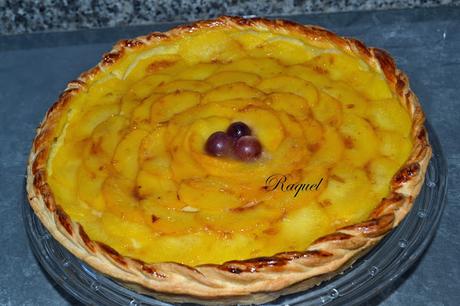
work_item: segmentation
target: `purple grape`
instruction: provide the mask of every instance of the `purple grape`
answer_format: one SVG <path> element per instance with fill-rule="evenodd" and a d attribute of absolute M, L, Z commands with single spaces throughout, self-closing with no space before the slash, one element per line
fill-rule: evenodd
<path fill-rule="evenodd" d="M 228 156 L 232 154 L 233 148 L 233 139 L 224 132 L 220 131 L 214 133 L 210 135 L 205 144 L 205 151 L 209 154 L 213 156 Z"/>
<path fill-rule="evenodd" d="M 248 161 L 253 160 L 259 158 L 262 152 L 262 145 L 256 137 L 250 136 L 243 136 L 236 141 L 234 151 L 235 155 L 242 161 Z"/>
<path fill-rule="evenodd" d="M 248 125 L 242 122 L 235 122 L 231 124 L 230 125 L 226 132 L 229 136 L 233 138 L 235 141 L 244 136 L 248 136 L 251 135 L 251 130 Z"/>

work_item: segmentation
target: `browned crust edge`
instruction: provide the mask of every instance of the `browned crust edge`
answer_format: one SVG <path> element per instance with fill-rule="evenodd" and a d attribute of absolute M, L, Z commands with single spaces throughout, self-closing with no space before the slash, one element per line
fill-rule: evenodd
<path fill-rule="evenodd" d="M 39 127 L 31 150 L 27 172 L 27 189 L 29 201 L 39 219 L 55 238 L 75 255 L 99 271 L 129 283 L 147 293 L 180 295 L 180 300 L 197 300 L 208 301 L 230 297 L 233 302 L 252 300 L 258 302 L 273 299 L 283 293 L 279 290 L 310 280 L 323 280 L 325 275 L 334 275 L 380 240 L 406 216 L 421 188 L 431 154 L 431 150 L 424 124 L 425 118 L 417 98 L 411 90 L 407 76 L 396 68 L 394 61 L 388 53 L 380 49 L 366 47 L 361 41 L 342 37 L 317 26 L 305 26 L 288 21 L 257 18 L 249 19 L 225 16 L 216 19 L 196 22 L 190 25 L 180 26 L 164 33 L 153 33 L 133 39 L 119 41 L 110 52 L 104 55 L 100 63 L 70 83 L 50 109 Z M 133 49 L 147 45 L 155 45 L 165 41 L 179 39 L 187 33 L 202 30 L 211 27 L 227 27 L 268 29 L 278 33 L 302 35 L 318 41 L 332 42 L 340 49 L 359 56 L 374 68 L 383 72 L 390 86 L 398 96 L 403 106 L 407 108 L 413 120 L 412 135 L 414 146 L 409 158 L 392 180 L 390 196 L 383 199 L 367 221 L 339 229 L 335 233 L 319 238 L 304 251 L 280 253 L 272 256 L 227 262 L 221 265 L 211 264 L 192 267 L 176 263 L 162 263 L 148 264 L 141 261 L 123 256 L 108 246 L 90 239 L 80 224 L 71 220 L 55 201 L 51 190 L 46 181 L 46 169 L 51 146 L 55 140 L 55 130 L 60 116 L 65 115 L 71 97 L 86 89 L 86 84 L 106 67 L 112 65 L 122 58 L 126 50 Z M 310 282 L 304 289 L 314 286 L 316 282 Z"/>

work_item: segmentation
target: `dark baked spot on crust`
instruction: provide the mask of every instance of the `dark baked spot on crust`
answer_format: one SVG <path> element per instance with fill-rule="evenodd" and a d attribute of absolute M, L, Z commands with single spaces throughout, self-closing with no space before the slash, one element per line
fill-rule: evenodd
<path fill-rule="evenodd" d="M 225 269 L 222 270 L 226 270 L 231 273 L 235 274 L 239 274 L 243 272 L 247 272 L 242 270 L 242 269 L 235 267 L 230 266 Z"/>
<path fill-rule="evenodd" d="M 240 274 L 246 272 L 257 272 L 267 267 L 272 268 L 279 268 L 287 264 L 291 261 L 295 259 L 304 258 L 325 258 L 330 257 L 334 254 L 321 250 L 310 250 L 312 251 L 298 252 L 286 252 L 280 253 L 270 257 L 261 257 L 238 261 L 230 261 L 218 266 L 219 269 L 225 271 L 235 274 Z"/>
<path fill-rule="evenodd" d="M 230 17 L 226 17 L 226 19 L 228 19 L 234 22 L 235 24 L 243 26 L 249 26 L 253 24 L 255 20 L 257 20 L 256 18 L 252 18 Z"/>
<path fill-rule="evenodd" d="M 100 70 L 99 66 L 96 66 L 92 68 L 91 69 L 86 71 L 81 74 L 80 73 L 79 79 L 83 81 L 84 82 L 88 82 L 86 81 L 90 80 L 96 75 L 100 72 Z"/>
<path fill-rule="evenodd" d="M 352 236 L 348 234 L 337 232 L 319 238 L 315 241 L 312 243 L 314 244 L 331 241 L 340 241 L 350 239 Z"/>
<path fill-rule="evenodd" d="M 402 184 L 408 181 L 419 173 L 420 169 L 420 166 L 418 162 L 415 162 L 401 169 L 393 178 L 392 184 L 394 187 L 398 187 Z"/>
<path fill-rule="evenodd" d="M 45 181 L 46 175 L 46 173 L 44 169 L 41 169 L 34 172 L 33 173 L 34 176 L 33 185 L 38 189 L 45 184 L 46 184 L 46 179 Z"/>
<path fill-rule="evenodd" d="M 368 49 L 365 45 L 364 43 L 359 40 L 352 38 L 347 38 L 347 40 L 350 46 L 354 46 L 353 45 L 357 48 L 360 53 L 364 54 L 369 57 L 371 56 L 371 54 Z"/>
<path fill-rule="evenodd" d="M 163 33 L 157 32 L 153 32 L 149 34 L 146 37 L 147 40 L 158 39 L 163 39 L 168 38 L 168 35 L 167 35 Z"/>
<path fill-rule="evenodd" d="M 84 243 L 88 248 L 89 249 L 94 253 L 95 251 L 95 247 L 93 242 L 89 237 L 80 224 L 78 224 L 79 232 L 79 234 L 81 238 Z"/>
<path fill-rule="evenodd" d="M 394 214 L 386 214 L 380 217 L 369 220 L 362 223 L 357 224 L 341 228 L 343 230 L 356 230 L 360 232 L 367 237 L 376 237 L 384 234 L 392 229 L 394 218 Z"/>
<path fill-rule="evenodd" d="M 45 148 L 40 151 L 36 155 L 32 165 L 32 173 L 36 173 L 40 170 L 46 167 L 46 161 L 48 157 L 48 148 Z"/>
<path fill-rule="evenodd" d="M 49 129 L 40 129 L 39 127 L 39 131 L 33 143 L 33 149 L 36 151 L 38 151 L 43 144 L 44 144 L 51 134 L 48 130 Z"/>
<path fill-rule="evenodd" d="M 326 258 L 332 256 L 333 254 L 323 250 L 308 250 L 310 251 L 298 252 L 294 251 L 290 252 L 285 252 L 277 254 L 276 253 L 276 257 L 283 258 L 287 260 L 290 260 L 302 258 L 308 258 L 315 257 Z"/>
<path fill-rule="evenodd" d="M 70 87 L 82 87 L 86 86 L 86 83 L 83 81 L 79 79 L 75 79 L 75 80 L 70 81 L 67 86 Z"/>
<path fill-rule="evenodd" d="M 49 211 L 54 212 L 56 208 L 56 204 L 55 201 L 54 196 L 48 184 L 46 183 L 39 187 L 40 194 L 41 194 L 44 200 L 46 206 Z"/>
<path fill-rule="evenodd" d="M 65 97 L 67 91 L 63 91 L 59 96 L 59 99 L 55 102 L 53 104 L 48 110 L 47 112 L 47 116 L 49 116 L 57 110 L 60 106 L 62 102 L 61 103 L 61 99 L 64 99 L 64 95 Z"/>
<path fill-rule="evenodd" d="M 392 206 L 395 206 L 396 203 L 398 207 L 402 200 L 404 200 L 404 196 L 398 193 L 394 192 L 387 197 L 382 199 L 382 200 L 376 209 L 373 211 L 372 216 L 373 218 L 377 218 L 379 216 L 386 210 Z"/>
<path fill-rule="evenodd" d="M 59 99 L 58 102 L 55 103 L 57 107 L 61 107 L 62 103 L 64 103 L 69 99 L 76 93 L 81 89 L 78 88 L 68 88 L 59 95 Z M 66 86 L 69 86 L 69 82 L 68 85 Z"/>
<path fill-rule="evenodd" d="M 56 215 L 60 223 L 70 235 L 74 235 L 73 234 L 72 222 L 70 218 L 64 211 L 61 207 L 57 206 L 55 210 Z"/>
<path fill-rule="evenodd" d="M 408 101 L 411 101 L 411 99 L 416 99 L 414 100 L 418 101 L 413 92 L 409 90 L 405 94 L 405 98 L 404 105 L 406 108 L 410 108 L 409 104 L 408 106 Z M 420 110 L 418 110 L 420 112 L 421 118 L 423 121 L 424 119 L 424 115 L 422 110 L 421 110 L 419 105 L 416 105 L 415 108 Z M 416 110 L 416 111 L 414 113 L 418 111 Z M 414 117 L 416 117 L 415 114 Z"/>
<path fill-rule="evenodd" d="M 156 278 L 163 279 L 167 278 L 166 274 L 160 273 L 152 266 L 138 259 L 131 258 L 131 262 L 132 261 L 136 263 L 140 266 L 142 271 L 147 274 L 155 276 Z"/>
<path fill-rule="evenodd" d="M 424 128 L 422 128 L 419 132 L 417 136 L 418 139 L 424 142 L 425 142 L 427 137 L 426 136 L 426 129 Z"/>
<path fill-rule="evenodd" d="M 238 274 L 245 272 L 256 272 L 263 268 L 270 267 L 279 267 L 285 265 L 289 260 L 284 258 L 279 258 L 275 256 L 271 257 L 264 257 L 252 258 L 247 260 L 235 261 L 229 261 L 217 267 L 220 269 L 231 273 Z"/>
<path fill-rule="evenodd" d="M 38 190 L 41 195 L 46 206 L 49 211 L 54 212 L 56 206 L 55 202 L 54 197 L 49 186 L 46 182 L 46 173 L 44 169 L 41 169 L 34 173 L 33 183 L 34 187 Z"/>
<path fill-rule="evenodd" d="M 152 267 L 145 264 L 142 264 L 141 269 L 147 274 L 155 276 L 156 278 L 165 279 L 166 277 L 167 276 L 163 274 L 158 272 L 157 271 L 156 269 Z"/>
<path fill-rule="evenodd" d="M 124 47 L 131 48 L 139 47 L 145 44 L 141 41 L 137 39 L 126 39 L 128 40 L 124 40 L 120 41 L 120 45 Z"/>
<path fill-rule="evenodd" d="M 121 52 L 110 52 L 105 54 L 104 55 L 102 60 L 102 64 L 108 64 L 106 65 L 114 64 L 117 60 L 121 58 L 122 54 Z"/>
<path fill-rule="evenodd" d="M 387 79 L 392 82 L 394 81 L 396 68 L 393 60 L 389 54 L 385 51 L 381 49 L 375 48 L 371 48 L 372 51 L 374 55 L 379 62 L 382 69 Z"/>
<path fill-rule="evenodd" d="M 406 83 L 398 76 L 395 86 L 395 90 L 397 94 L 401 96 L 403 93 L 403 91 L 406 85 Z"/>
<path fill-rule="evenodd" d="M 127 266 L 127 264 L 122 255 L 121 255 L 115 250 L 111 247 L 101 242 L 97 242 L 99 246 L 108 256 L 121 265 L 126 266 Z"/>

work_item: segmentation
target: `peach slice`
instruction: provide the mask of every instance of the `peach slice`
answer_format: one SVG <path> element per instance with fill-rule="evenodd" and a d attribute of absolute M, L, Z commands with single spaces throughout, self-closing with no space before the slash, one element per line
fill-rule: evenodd
<path fill-rule="evenodd" d="M 112 75 L 96 81 L 89 89 L 85 97 L 87 102 L 88 100 L 92 106 L 99 105 L 104 105 L 118 103 L 127 89 L 128 85 L 117 77 Z M 106 90 L 110 87 L 110 91 Z"/>
<path fill-rule="evenodd" d="M 265 79 L 258 84 L 257 88 L 267 93 L 280 92 L 289 93 L 297 95 L 305 99 L 310 107 L 314 107 L 318 101 L 318 92 L 316 88 L 311 83 L 301 79 L 295 77 L 285 76 L 277 76 Z"/>
<path fill-rule="evenodd" d="M 345 149 L 344 156 L 345 159 L 350 161 L 354 165 L 360 167 L 364 166 L 368 161 L 374 157 L 378 151 L 378 139 L 372 126 L 364 119 L 356 115 L 346 114 L 343 119 L 343 123 L 340 128 L 340 131 L 344 138 Z"/>
<path fill-rule="evenodd" d="M 320 144 L 318 149 L 313 155 L 311 159 L 311 165 L 322 165 L 325 167 L 329 167 L 334 164 L 340 161 L 342 157 L 343 153 L 345 149 L 344 144 L 340 135 L 335 128 L 329 127 L 325 127 L 324 132 L 324 141 Z"/>
<path fill-rule="evenodd" d="M 223 210 L 209 210 L 203 211 L 197 214 L 201 222 L 211 229 L 215 231 L 227 233 L 250 232 L 261 232 L 269 228 L 271 223 L 272 224 L 280 219 L 284 212 L 282 209 L 279 210 L 268 207 L 262 203 L 246 209 Z"/>
<path fill-rule="evenodd" d="M 403 136 L 398 133 L 394 131 L 377 130 L 376 133 L 379 140 L 379 150 L 381 154 L 401 164 L 407 160 L 409 156 L 412 146 L 411 139 L 407 136 Z"/>
<path fill-rule="evenodd" d="M 82 164 L 77 173 L 77 196 L 79 200 L 83 201 L 98 211 L 103 211 L 105 208 L 105 202 L 103 196 L 101 192 L 102 185 L 108 175 L 104 172 L 98 173 L 89 172 Z"/>
<path fill-rule="evenodd" d="M 307 100 L 295 94 L 289 93 L 284 93 L 286 92 L 280 93 L 276 92 L 268 95 L 268 96 L 265 100 L 266 103 L 276 111 L 282 111 L 295 117 L 305 118 L 311 115 L 311 110 L 309 104 Z"/>
<path fill-rule="evenodd" d="M 172 76 L 164 74 L 154 74 L 149 76 L 148 76 L 133 84 L 129 91 L 131 93 L 138 97 L 141 101 L 142 100 L 150 96 L 158 86 L 160 86 L 172 80 Z"/>
<path fill-rule="evenodd" d="M 303 63 L 314 57 L 321 50 L 311 46 L 307 45 L 298 39 L 284 36 L 277 36 L 267 40 L 255 48 L 251 49 L 248 53 L 257 58 L 266 58 L 267 56 L 274 58 L 287 65 L 291 65 Z"/>
<path fill-rule="evenodd" d="M 202 102 L 204 103 L 221 101 L 225 100 L 242 99 L 247 99 L 260 97 L 264 94 L 262 92 L 242 82 L 238 82 L 236 83 L 230 83 L 219 86 L 208 92 L 203 96 Z"/>
<path fill-rule="evenodd" d="M 246 50 L 251 50 L 255 48 L 257 48 L 261 46 L 269 39 L 274 36 L 273 33 L 267 32 L 263 32 L 251 30 L 244 30 L 246 31 L 241 31 L 233 33 L 230 33 L 230 36 L 241 45 L 241 47 L 245 49 Z"/>
<path fill-rule="evenodd" d="M 140 80 L 141 79 L 152 75 L 163 74 L 168 74 L 172 72 L 179 71 L 183 69 L 185 65 L 181 61 L 182 57 L 176 54 L 171 53 L 175 51 L 174 48 L 169 48 L 170 54 L 158 54 L 158 52 L 167 50 L 167 48 L 154 48 L 149 52 L 139 55 L 136 59 L 126 70 L 124 74 L 123 78 L 131 82 Z"/>
<path fill-rule="evenodd" d="M 376 100 L 371 102 L 368 112 L 369 115 L 373 124 L 380 129 L 398 132 L 400 135 L 409 136 L 412 125 L 411 119 L 408 113 L 400 103 L 395 99 L 387 99 L 385 100 Z"/>
<path fill-rule="evenodd" d="M 294 251 L 302 251 L 298 247 L 310 245 L 316 238 L 326 234 L 333 230 L 331 223 L 331 221 L 323 209 L 316 202 L 310 202 L 303 205 L 303 207 L 291 210 L 285 214 L 280 222 L 275 226 L 274 230 L 277 231 L 277 235 L 266 240 L 267 242 L 270 241 L 271 246 L 268 246 L 273 253 L 289 250 Z"/>
<path fill-rule="evenodd" d="M 105 120 L 119 112 L 120 107 L 118 103 L 112 104 L 91 106 L 85 112 L 80 114 L 76 114 L 74 120 L 69 125 L 68 129 L 70 132 L 67 136 L 74 141 L 80 140 L 90 136 L 96 126 Z"/>
<path fill-rule="evenodd" d="M 96 155 L 103 156 L 107 158 L 111 158 L 113 154 L 116 147 L 124 135 L 125 129 L 128 125 L 128 120 L 121 116 L 113 116 L 102 122 L 93 130 L 91 137 L 91 146 L 90 151 L 86 157 L 88 157 L 91 155 Z M 93 171 L 98 169 L 92 168 Z"/>
<path fill-rule="evenodd" d="M 313 58 L 307 64 L 316 70 L 323 70 L 331 79 L 336 80 L 350 79 L 353 80 L 354 78 L 359 79 L 363 74 L 368 72 L 370 68 L 364 61 L 354 56 L 348 55 L 344 53 L 340 52 L 341 53 L 324 53 Z"/>
<path fill-rule="evenodd" d="M 204 178 L 190 179 L 182 182 L 179 187 L 178 192 L 179 199 L 187 206 L 195 208 L 198 211 L 213 211 L 217 210 L 220 211 L 238 207 L 240 203 L 240 201 L 236 195 L 224 184 L 219 180 L 210 176 L 209 178 Z"/>
<path fill-rule="evenodd" d="M 141 125 L 143 123 L 149 123 L 151 118 L 151 111 L 152 105 L 158 101 L 159 99 L 163 97 L 163 95 L 161 94 L 152 94 L 147 98 L 140 103 L 134 108 L 130 117 L 132 123 L 137 126 L 137 125 Z"/>
<path fill-rule="evenodd" d="M 331 96 L 341 103 L 343 113 L 349 113 L 354 114 L 365 117 L 365 115 L 368 111 L 370 105 L 368 101 L 358 92 L 351 87 L 344 83 L 340 82 L 336 82 L 331 85 L 323 88 L 322 89 L 325 93 Z"/>
<path fill-rule="evenodd" d="M 270 153 L 274 151 L 280 144 L 284 137 L 284 128 L 276 114 L 272 110 L 249 106 L 249 107 L 239 110 L 238 114 L 235 117 L 235 121 L 240 121 L 246 123 L 252 130 L 254 135 L 258 138 L 262 145 L 263 149 Z"/>
<path fill-rule="evenodd" d="M 205 92 L 211 90 L 212 86 L 204 81 L 196 80 L 174 80 L 169 82 L 160 84 L 159 86 L 155 88 L 154 93 L 171 93 L 183 91 Z"/>
<path fill-rule="evenodd" d="M 321 91 L 319 96 L 319 100 L 318 104 L 312 110 L 315 118 L 322 123 L 328 125 L 335 126 L 339 126 L 342 122 L 342 116 L 343 112 L 342 110 L 343 106 L 338 100 L 327 94 Z"/>
<path fill-rule="evenodd" d="M 138 154 L 140 145 L 142 141 L 149 133 L 145 131 L 140 129 L 135 129 L 128 133 L 121 141 L 118 145 L 116 149 L 112 160 L 112 164 L 115 170 L 124 177 L 132 182 L 134 180 L 137 174 L 139 168 L 138 159 Z"/>
<path fill-rule="evenodd" d="M 371 179 L 371 183 L 373 187 L 374 192 L 382 198 L 386 196 L 389 192 L 391 179 L 399 168 L 399 163 L 396 162 L 388 158 L 380 157 L 372 160 L 366 169 Z"/>
<path fill-rule="evenodd" d="M 195 34 L 188 39 L 181 40 L 179 44 L 179 53 L 183 56 L 184 60 L 190 63 L 196 63 L 209 61 L 211 59 L 215 61 L 219 61 L 221 60 L 226 61 L 233 60 L 242 56 L 244 56 L 244 51 L 240 48 L 238 43 L 232 39 L 230 36 L 223 32 L 212 31 L 207 33 L 199 34 Z"/>
<path fill-rule="evenodd" d="M 157 123 L 164 122 L 170 119 L 176 114 L 184 112 L 188 109 L 196 105 L 200 102 L 200 94 L 196 92 L 190 91 L 182 91 L 170 94 L 169 94 L 162 97 L 151 106 L 151 116 L 150 114 L 151 121 Z"/>
<path fill-rule="evenodd" d="M 299 64 L 300 65 L 291 65 L 285 68 L 285 74 L 289 76 L 299 78 L 303 80 L 307 81 L 311 83 L 318 88 L 323 88 L 329 86 L 334 83 L 329 77 L 326 71 L 319 69 L 316 67 L 312 67 L 307 65 L 303 65 Z"/>
<path fill-rule="evenodd" d="M 256 60 L 249 58 L 243 58 L 231 62 L 228 64 L 222 66 L 216 71 L 239 71 L 243 72 L 254 73 L 262 77 L 271 77 L 279 74 L 283 70 L 283 66 L 278 63 L 275 59 L 265 58 L 261 58 Z"/>
<path fill-rule="evenodd" d="M 118 238 L 119 251 L 124 252 L 131 251 L 132 248 L 137 249 L 145 247 L 152 239 L 155 236 L 152 230 L 140 220 L 132 221 L 120 216 L 109 212 L 105 212 L 101 218 L 102 226 L 105 231 L 110 235 Z"/>
<path fill-rule="evenodd" d="M 119 216 L 128 220 L 134 221 L 144 222 L 142 210 L 139 204 L 139 199 L 136 198 L 134 182 L 115 174 L 110 174 L 102 184 L 101 191 L 107 210 Z"/>
<path fill-rule="evenodd" d="M 190 80 L 198 80 L 196 81 L 204 80 L 208 81 L 207 78 L 213 75 L 216 69 L 217 71 L 218 67 L 219 66 L 214 63 L 198 63 L 197 65 L 191 66 L 187 69 L 185 69 L 181 72 L 177 73 L 176 77 L 177 79 Z"/>
<path fill-rule="evenodd" d="M 155 197 L 161 196 L 166 193 L 176 192 L 177 187 L 172 178 L 171 171 L 168 169 L 161 169 L 159 164 L 155 163 L 152 168 L 158 169 L 158 173 L 153 173 L 150 171 L 144 169 L 140 170 L 136 178 L 136 195 L 139 199 L 143 199 L 149 197 Z M 148 163 L 153 163 L 158 160 L 152 160 Z"/>
<path fill-rule="evenodd" d="M 142 201 L 142 205 L 145 212 L 150 217 L 150 221 L 147 223 L 152 230 L 156 234 L 162 235 L 166 234 L 171 235 L 180 235 L 180 234 L 197 232 L 203 230 L 204 224 L 198 222 L 197 215 L 196 213 L 185 212 L 181 210 L 181 203 L 169 206 L 163 205 L 159 200 L 154 199 Z"/>
<path fill-rule="evenodd" d="M 369 178 L 364 170 L 353 166 L 344 162 L 342 162 L 331 170 L 327 186 L 318 199 L 320 204 L 324 206 L 325 211 L 337 222 L 336 226 L 343 226 L 349 224 L 353 224 L 368 217 L 370 213 L 378 202 L 379 198 L 377 194 L 373 193 L 371 185 L 368 184 Z"/>
<path fill-rule="evenodd" d="M 219 86 L 227 84 L 235 83 L 240 82 L 247 84 L 249 86 L 253 86 L 260 82 L 260 77 L 256 74 L 248 72 L 234 71 L 224 71 L 215 73 L 210 76 L 205 81 L 212 84 L 215 86 Z"/>
<path fill-rule="evenodd" d="M 167 140 L 165 136 L 167 128 L 164 124 L 156 127 L 142 140 L 139 150 L 139 163 L 142 163 L 151 159 L 156 158 L 167 158 L 163 155 L 165 154 L 167 145 L 166 144 Z"/>

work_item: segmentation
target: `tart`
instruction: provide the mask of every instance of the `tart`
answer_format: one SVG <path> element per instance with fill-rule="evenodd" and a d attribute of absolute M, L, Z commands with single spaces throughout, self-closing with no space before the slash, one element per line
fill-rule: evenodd
<path fill-rule="evenodd" d="M 376 244 L 406 216 L 422 186 L 431 151 L 424 125 L 424 115 L 404 73 L 397 69 L 393 60 L 384 50 L 367 47 L 358 40 L 340 37 L 322 28 L 297 24 L 287 21 L 256 18 L 221 17 L 119 42 L 96 66 L 69 83 L 57 101 L 49 110 L 37 131 L 28 163 L 27 189 L 31 206 L 50 233 L 72 253 L 99 271 L 117 279 L 138 291 L 171 301 L 193 301 L 203 303 L 260 303 L 275 299 L 280 295 L 306 289 L 341 272 Z M 207 138 L 214 132 L 223 131 L 234 122 L 246 123 L 260 143 L 262 152 L 256 160 L 244 161 L 230 156 L 216 157 L 205 151 Z"/>

